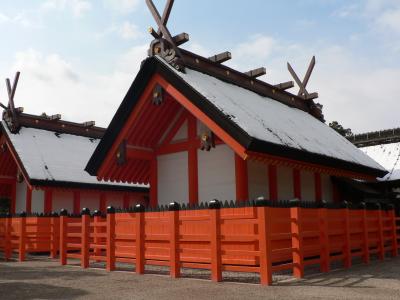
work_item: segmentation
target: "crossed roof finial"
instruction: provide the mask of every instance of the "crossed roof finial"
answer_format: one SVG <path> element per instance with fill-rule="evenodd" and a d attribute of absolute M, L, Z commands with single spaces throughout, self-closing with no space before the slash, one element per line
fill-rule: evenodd
<path fill-rule="evenodd" d="M 0 103 L 0 105 L 4 110 L 3 114 L 3 118 L 7 121 L 10 126 L 10 130 L 13 131 L 17 129 L 19 127 L 17 113 L 21 111 L 23 109 L 21 108 L 16 108 L 14 103 L 14 99 L 20 75 L 20 74 L 19 70 L 15 75 L 14 80 L 12 86 L 10 79 L 6 77 L 6 84 L 9 101 L 7 106 L 3 105 L 5 104 Z"/>
<path fill-rule="evenodd" d="M 290 73 L 299 87 L 300 88 L 298 94 L 298 96 L 300 96 L 307 100 L 311 100 L 317 98 L 318 98 L 318 93 L 309 93 L 306 88 L 311 75 L 315 65 L 315 56 L 313 56 L 310 63 L 307 71 L 303 80 L 302 82 L 295 72 L 290 64 L 291 63 L 287 63 L 287 66 Z"/>

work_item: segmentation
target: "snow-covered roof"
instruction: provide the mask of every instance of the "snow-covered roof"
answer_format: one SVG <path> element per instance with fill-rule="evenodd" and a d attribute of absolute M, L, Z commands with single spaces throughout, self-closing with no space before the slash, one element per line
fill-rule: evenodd
<path fill-rule="evenodd" d="M 384 181 L 399 180 L 400 178 L 400 142 L 395 143 L 378 145 L 360 148 L 361 150 L 376 161 L 385 168 L 390 172 L 380 180 Z"/>
<path fill-rule="evenodd" d="M 203 73 L 186 68 L 185 73 L 177 71 L 159 57 L 156 58 L 160 61 L 216 107 L 249 135 L 260 140 L 275 144 L 346 161 L 380 170 L 385 169 L 356 147 L 345 138 L 329 127 L 306 112 L 289 106 L 241 87 L 223 81 Z"/>
<path fill-rule="evenodd" d="M 124 187 L 135 187 L 144 188 L 148 186 L 144 185 L 139 185 L 111 183 L 102 181 L 98 181 L 96 177 L 88 174 L 84 169 L 88 161 L 98 144 L 100 140 L 91 138 L 68 134 L 61 134 L 41 129 L 22 127 L 16 135 L 10 132 L 5 122 L 3 120 L 2 125 L 30 180 L 35 181 L 40 181 L 74 183 L 94 185 L 104 185 Z"/>

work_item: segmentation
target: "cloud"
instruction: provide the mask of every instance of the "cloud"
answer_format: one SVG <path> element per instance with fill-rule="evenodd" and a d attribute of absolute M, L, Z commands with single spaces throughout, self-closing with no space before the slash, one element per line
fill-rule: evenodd
<path fill-rule="evenodd" d="M 141 0 L 103 0 L 103 3 L 104 7 L 112 10 L 119 13 L 124 14 L 130 13 L 136 10 L 139 5 L 140 1 Z"/>
<path fill-rule="evenodd" d="M 27 28 L 32 26 L 32 23 L 25 12 L 18 13 L 18 14 L 14 16 L 10 16 L 0 12 L 0 24 L 14 24 Z"/>
<path fill-rule="evenodd" d="M 81 17 L 86 13 L 92 9 L 92 5 L 89 1 L 85 0 L 47 0 L 41 5 L 40 10 L 44 12 L 55 11 L 53 10 L 60 11 L 70 10 L 72 13 L 75 17 Z"/>
<path fill-rule="evenodd" d="M 143 34 L 136 24 L 134 24 L 128 21 L 126 21 L 121 24 L 117 25 L 114 24 L 112 25 L 102 32 L 96 34 L 96 38 L 100 39 L 105 37 L 111 34 L 116 34 L 120 37 L 126 40 L 134 40 L 139 38 L 143 36 Z"/>

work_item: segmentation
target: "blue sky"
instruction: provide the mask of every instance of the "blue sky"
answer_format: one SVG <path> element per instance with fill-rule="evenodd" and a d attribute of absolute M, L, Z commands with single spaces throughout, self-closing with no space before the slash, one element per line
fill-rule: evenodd
<path fill-rule="evenodd" d="M 319 91 L 319 102 L 324 105 L 325 119 L 339 121 L 356 132 L 381 129 L 400 126 L 397 110 L 400 106 L 400 0 L 370 0 L 358 1 L 328 0 L 268 1 L 176 0 L 168 26 L 173 35 L 184 31 L 190 34 L 190 41 L 185 47 L 204 56 L 227 50 L 232 51 L 233 59 L 228 64 L 243 71 L 262 66 L 267 67 L 267 74 L 263 79 L 274 84 L 291 79 L 285 63 L 289 60 L 302 77 L 313 54 L 317 56 L 317 65 L 310 82 L 309 92 Z M 96 120 L 99 125 L 107 125 L 133 80 L 151 40 L 147 28 L 156 25 L 143 0 L 29 0 L 0 1 L 0 27 L 2 35 L 2 46 L 0 50 L 0 77 L 12 77 L 17 69 L 23 72 L 16 97 L 17 105 L 23 106 L 28 113 L 62 113 L 65 119 L 77 121 Z M 0 90 L 0 101 L 6 102 L 5 84 Z M 161 11 L 165 2 L 158 0 L 156 3 Z"/>

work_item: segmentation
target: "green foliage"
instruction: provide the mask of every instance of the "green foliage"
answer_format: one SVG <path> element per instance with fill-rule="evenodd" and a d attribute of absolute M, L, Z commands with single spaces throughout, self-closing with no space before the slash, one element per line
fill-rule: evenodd
<path fill-rule="evenodd" d="M 340 124 L 336 121 L 331 121 L 333 122 L 329 123 L 329 126 L 340 134 L 345 137 L 349 137 L 353 135 L 352 130 L 349 128 L 345 128 Z"/>

